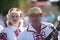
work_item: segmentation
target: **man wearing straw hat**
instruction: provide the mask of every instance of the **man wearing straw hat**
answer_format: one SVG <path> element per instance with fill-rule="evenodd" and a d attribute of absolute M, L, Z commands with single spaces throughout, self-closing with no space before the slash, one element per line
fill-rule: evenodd
<path fill-rule="evenodd" d="M 48 35 L 49 36 L 50 35 L 53 30 L 54 29 L 51 29 L 52 26 L 50 22 L 50 24 L 46 22 L 42 22 L 42 17 L 43 13 L 39 7 L 34 7 L 30 9 L 28 15 L 29 15 L 29 19 L 30 23 L 28 26 L 27 30 L 26 30 L 20 34 L 20 38 L 19 36 L 18 40 L 49 40 Z M 47 37 L 48 39 L 46 39 Z"/>

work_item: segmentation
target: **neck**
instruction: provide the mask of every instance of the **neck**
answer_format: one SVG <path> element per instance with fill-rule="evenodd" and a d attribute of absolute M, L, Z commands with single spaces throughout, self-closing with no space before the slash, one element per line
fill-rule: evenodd
<path fill-rule="evenodd" d="M 17 24 L 13 24 L 13 26 L 18 28 L 20 25 L 20 23 L 15 23 Z"/>
<path fill-rule="evenodd" d="M 36 25 L 32 24 L 33 28 L 39 33 L 41 32 L 41 25 Z"/>

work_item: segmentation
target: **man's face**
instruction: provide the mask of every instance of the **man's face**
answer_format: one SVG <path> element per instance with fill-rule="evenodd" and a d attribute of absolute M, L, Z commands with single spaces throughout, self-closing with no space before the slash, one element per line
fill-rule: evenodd
<path fill-rule="evenodd" d="M 33 14 L 29 16 L 30 22 L 33 24 L 37 24 L 35 25 L 40 24 L 42 18 L 43 17 L 38 14 Z"/>

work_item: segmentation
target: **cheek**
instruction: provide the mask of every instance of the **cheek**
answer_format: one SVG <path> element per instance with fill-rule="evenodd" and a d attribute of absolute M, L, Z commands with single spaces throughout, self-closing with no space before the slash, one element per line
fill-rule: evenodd
<path fill-rule="evenodd" d="M 12 24 L 13 20 L 10 18 L 9 19 L 9 20 Z"/>

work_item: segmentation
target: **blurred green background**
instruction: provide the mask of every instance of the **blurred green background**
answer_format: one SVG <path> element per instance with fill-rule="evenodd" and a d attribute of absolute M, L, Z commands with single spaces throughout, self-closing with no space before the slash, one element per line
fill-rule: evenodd
<path fill-rule="evenodd" d="M 20 8 L 20 10 L 22 10 L 26 12 L 28 11 L 28 9 L 30 6 L 29 4 L 31 0 L 0 0 L 0 15 L 2 13 L 5 16 L 8 12 L 9 9 L 13 7 L 17 7 L 17 8 Z M 59 13 L 57 13 L 58 11 L 57 12 L 55 11 L 56 9 L 54 8 L 54 5 L 58 5 L 59 8 L 56 8 L 60 10 L 60 1 L 56 3 L 56 2 L 52 2 L 53 5 L 52 4 L 53 8 L 52 7 L 50 8 L 50 6 L 47 7 L 46 10 L 44 10 L 46 12 L 46 10 L 49 12 L 51 8 L 51 11 L 53 11 L 54 14 L 59 15 L 60 12 Z M 56 6 L 55 6 L 56 7 Z M 54 8 L 54 9 L 53 8 Z M 53 9 L 53 10 L 52 10 Z M 55 10 L 54 9 L 55 9 Z M 49 11 L 48 11 L 49 10 Z M 50 13 L 49 14 L 50 14 Z"/>
<path fill-rule="evenodd" d="M 7 14 L 9 9 L 13 7 L 16 7 L 22 9 L 20 10 L 25 10 L 27 13 L 27 10 L 29 6 L 28 3 L 29 5 L 29 0 L 0 0 L 0 13 L 3 13 L 1 14 L 6 15 Z"/>

